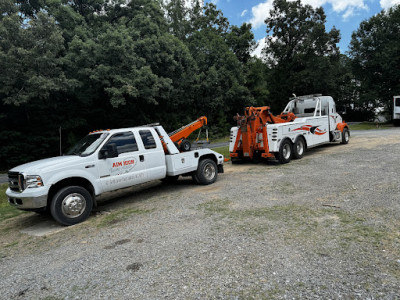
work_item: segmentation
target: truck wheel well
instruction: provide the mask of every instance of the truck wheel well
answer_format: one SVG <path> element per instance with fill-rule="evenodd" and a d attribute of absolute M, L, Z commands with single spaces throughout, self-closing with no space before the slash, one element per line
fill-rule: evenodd
<path fill-rule="evenodd" d="M 47 205 L 49 206 L 50 202 L 51 202 L 53 197 L 60 189 L 65 187 L 68 186 L 80 186 L 86 189 L 91 195 L 92 196 L 94 205 L 96 205 L 95 200 L 95 193 L 93 185 L 87 179 L 80 177 L 70 177 L 72 178 L 67 178 L 60 181 L 55 184 L 52 185 L 49 191 Z"/>
<path fill-rule="evenodd" d="M 216 156 L 212 154 L 207 154 L 202 156 L 198 159 L 200 160 L 208 158 L 213 160 L 217 165 L 218 163 Z"/>

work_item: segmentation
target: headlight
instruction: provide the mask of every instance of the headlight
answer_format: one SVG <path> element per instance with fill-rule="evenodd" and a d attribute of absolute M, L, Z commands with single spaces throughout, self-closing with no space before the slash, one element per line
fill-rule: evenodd
<path fill-rule="evenodd" d="M 43 186 L 43 182 L 40 176 L 36 175 L 26 175 L 25 180 L 25 188 L 34 188 L 41 187 Z"/>

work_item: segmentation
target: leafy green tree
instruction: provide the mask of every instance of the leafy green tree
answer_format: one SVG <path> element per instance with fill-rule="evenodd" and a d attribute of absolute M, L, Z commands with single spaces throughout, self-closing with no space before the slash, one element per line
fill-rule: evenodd
<path fill-rule="evenodd" d="M 270 70 L 264 62 L 260 59 L 256 57 L 252 57 L 246 64 L 246 84 L 251 94 L 255 100 L 255 105 L 260 106 L 270 105 L 268 102 L 269 95 L 268 82 L 269 74 Z"/>
<path fill-rule="evenodd" d="M 250 60 L 252 51 L 255 49 L 256 43 L 254 39 L 254 35 L 251 30 L 251 24 L 244 23 L 239 27 L 235 26 L 231 26 L 226 38 L 228 44 L 230 48 L 237 57 L 241 63 L 246 64 Z"/>
<path fill-rule="evenodd" d="M 295 1 L 275 0 L 269 17 L 265 21 L 267 28 L 267 46 L 263 51 L 264 57 L 271 69 L 270 77 L 270 101 L 274 109 L 282 109 L 290 96 L 294 93 L 298 95 L 318 93 L 331 94 L 335 91 L 336 85 L 334 72 L 332 72 L 339 60 L 339 50 L 336 44 L 340 41 L 339 31 L 334 28 L 327 32 L 325 27 L 326 17 L 322 7 L 314 9 L 309 5 L 302 5 L 300 0 Z"/>
<path fill-rule="evenodd" d="M 399 28 L 400 20 L 400 6 L 397 5 L 386 11 L 385 10 L 367 20 L 362 22 L 357 31 L 353 32 L 349 53 L 352 60 L 352 70 L 359 84 L 358 89 L 359 96 L 357 100 L 359 106 L 368 109 L 380 106 L 384 106 L 390 111 L 392 96 L 400 94 L 400 76 L 399 72 L 400 66 L 400 32 Z"/>

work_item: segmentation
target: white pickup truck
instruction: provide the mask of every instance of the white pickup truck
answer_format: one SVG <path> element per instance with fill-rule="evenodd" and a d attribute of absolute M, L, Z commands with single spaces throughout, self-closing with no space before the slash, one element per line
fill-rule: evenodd
<path fill-rule="evenodd" d="M 96 197 L 103 193 L 155 180 L 166 179 L 177 179 L 180 175 L 192 176 L 194 181 L 200 184 L 210 184 L 216 181 L 218 173 L 223 173 L 224 156 L 209 149 L 198 149 L 181 153 L 169 137 L 162 126 L 156 124 L 139 127 L 101 131 L 90 133 L 73 147 L 66 155 L 45 159 L 24 164 L 11 169 L 8 174 L 9 180 L 9 187 L 6 192 L 10 204 L 19 209 L 39 212 L 49 210 L 56 221 L 64 225 L 71 225 L 79 223 L 87 219 L 96 203 Z"/>

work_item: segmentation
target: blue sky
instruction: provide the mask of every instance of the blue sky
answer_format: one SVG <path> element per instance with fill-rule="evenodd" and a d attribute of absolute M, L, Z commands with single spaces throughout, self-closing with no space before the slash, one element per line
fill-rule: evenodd
<path fill-rule="evenodd" d="M 382 9 L 386 9 L 396 4 L 400 4 L 400 0 L 302 0 L 302 4 L 309 4 L 314 7 L 323 6 L 327 19 L 326 25 L 328 30 L 334 26 L 341 31 L 341 41 L 339 45 L 341 52 L 344 53 L 348 50 L 348 46 L 350 42 L 352 32 L 356 30 L 361 22 L 380 12 Z M 266 27 L 263 22 L 268 16 L 269 11 L 272 7 L 273 0 L 251 0 L 247 1 L 233 0 L 215 0 L 206 2 L 214 2 L 217 6 L 229 20 L 230 24 L 240 25 L 244 22 L 251 23 L 253 28 L 253 32 L 256 40 L 261 42 L 258 51 L 263 47 L 262 42 L 266 35 Z"/>

